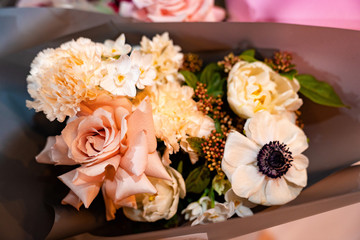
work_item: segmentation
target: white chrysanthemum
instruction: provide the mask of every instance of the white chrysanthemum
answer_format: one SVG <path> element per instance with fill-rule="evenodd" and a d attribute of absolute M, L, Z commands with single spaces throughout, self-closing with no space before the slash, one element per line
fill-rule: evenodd
<path fill-rule="evenodd" d="M 104 43 L 104 55 L 107 56 L 111 57 L 124 55 L 128 54 L 131 50 L 131 46 L 130 45 L 125 43 L 125 35 L 123 34 L 121 34 L 115 41 L 111 40 L 106 40 Z"/>
<path fill-rule="evenodd" d="M 179 142 L 185 141 L 189 137 L 207 137 L 215 127 L 213 120 L 197 109 L 196 103 L 192 98 L 194 92 L 192 88 L 188 86 L 180 86 L 179 83 L 175 82 L 155 86 L 146 92 L 150 97 L 152 102 L 154 123 L 155 129 L 156 137 L 163 140 L 170 154 L 179 151 Z"/>
<path fill-rule="evenodd" d="M 297 93 L 300 88 L 298 81 L 296 79 L 290 80 L 282 76 L 273 70 L 263 62 L 255 62 L 249 63 L 244 61 L 240 61 L 232 67 L 227 80 L 228 84 L 227 99 L 232 110 L 241 117 L 246 118 L 252 117 L 256 112 L 264 110 L 269 112 L 272 114 L 282 114 L 288 112 L 296 111 L 302 104 L 302 100 Z"/>
<path fill-rule="evenodd" d="M 100 82 L 100 86 L 104 89 L 117 96 L 126 96 L 135 97 L 136 93 L 136 89 L 135 85 L 139 78 L 140 74 L 140 70 L 137 66 L 133 66 L 131 63 L 130 57 L 126 55 L 122 55 L 118 60 L 113 60 L 106 64 L 107 73 L 104 77 L 102 81 Z"/>
<path fill-rule="evenodd" d="M 169 34 L 166 32 L 161 35 L 156 35 L 152 40 L 152 41 L 144 36 L 141 41 L 141 52 L 147 54 L 151 54 L 153 58 L 152 63 L 157 72 L 156 82 L 159 83 L 173 82 L 177 80 L 178 69 L 181 67 L 183 59 L 183 55 L 179 46 L 173 44 L 173 41 L 169 39 Z"/>
<path fill-rule="evenodd" d="M 101 44 L 97 44 L 88 39 L 80 38 L 78 40 L 65 43 L 58 48 L 54 49 L 47 49 L 41 52 L 36 56 L 31 65 L 30 75 L 27 77 L 28 87 L 28 92 L 35 101 L 27 101 L 27 107 L 33 108 L 37 111 L 43 111 L 46 115 L 48 119 L 52 121 L 56 119 L 63 122 L 66 116 L 74 116 L 79 109 L 79 103 L 82 101 L 95 98 L 97 94 L 96 88 L 102 76 L 101 73 L 102 68 L 101 57 L 103 52 L 103 48 Z"/>
<path fill-rule="evenodd" d="M 153 85 L 154 81 L 156 77 L 156 71 L 154 67 L 152 65 L 152 55 L 150 54 L 142 54 L 139 50 L 135 50 L 131 53 L 130 57 L 132 64 L 138 67 L 139 68 L 141 73 L 139 78 L 136 84 L 137 88 L 142 89 L 144 89 L 146 85 L 147 86 Z"/>
<path fill-rule="evenodd" d="M 306 185 L 307 181 L 307 174 L 306 169 L 308 165 L 308 158 L 301 153 L 308 147 L 307 138 L 302 130 L 286 118 L 269 114 L 267 111 L 257 113 L 254 117 L 247 120 L 244 128 L 246 136 L 234 131 L 230 133 L 226 141 L 222 164 L 222 168 L 231 183 L 234 193 L 240 197 L 245 198 L 254 203 L 264 205 L 279 205 L 284 204 L 294 199 Z"/>

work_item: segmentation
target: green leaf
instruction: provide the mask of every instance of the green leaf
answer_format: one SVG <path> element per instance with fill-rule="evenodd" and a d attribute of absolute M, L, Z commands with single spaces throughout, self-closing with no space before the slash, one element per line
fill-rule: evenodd
<path fill-rule="evenodd" d="M 255 57 L 255 49 L 250 49 L 243 51 L 240 55 L 246 56 Z"/>
<path fill-rule="evenodd" d="M 299 75 L 295 78 L 299 81 L 301 87 L 300 88 L 300 93 L 301 93 L 308 98 L 314 102 L 322 105 L 334 107 L 349 107 L 343 104 L 343 103 L 332 87 L 327 83 L 318 80 L 314 77 L 312 75 L 302 74 L 304 75 Z"/>
<path fill-rule="evenodd" d="M 221 67 L 220 67 L 215 63 L 211 63 L 207 65 L 201 73 L 200 77 L 200 81 L 201 83 L 205 83 L 207 86 L 213 80 L 213 76 L 216 72 L 220 72 L 221 71 Z"/>
<path fill-rule="evenodd" d="M 181 174 L 182 174 L 183 168 L 183 161 L 181 160 L 178 165 L 177 167 L 177 171 Z"/>
<path fill-rule="evenodd" d="M 186 139 L 192 149 L 200 156 L 204 155 L 203 154 L 202 148 L 201 144 L 204 143 L 205 140 L 201 138 L 197 137 L 191 137 Z"/>
<path fill-rule="evenodd" d="M 217 119 L 213 122 L 215 122 L 215 126 L 216 132 L 221 133 L 222 132 L 221 129 L 221 124 L 219 120 Z"/>
<path fill-rule="evenodd" d="M 186 179 L 185 183 L 186 185 L 186 192 L 190 192 L 199 194 L 204 191 L 204 190 L 208 185 L 210 181 L 210 173 L 209 169 L 205 166 L 201 166 L 196 168 L 192 171 L 190 173 Z"/>
<path fill-rule="evenodd" d="M 255 50 L 253 49 L 249 49 L 245 51 L 240 54 L 240 58 L 244 60 L 245 61 L 249 62 L 253 62 L 258 61 L 255 58 Z"/>
<path fill-rule="evenodd" d="M 293 80 L 293 79 L 298 73 L 296 69 L 292 69 L 291 71 L 284 73 L 280 73 L 280 75 L 289 79 L 289 80 Z"/>
<path fill-rule="evenodd" d="M 197 85 L 198 79 L 195 74 L 189 71 L 181 70 L 180 73 L 184 76 L 186 84 L 191 87 L 195 89 Z"/>
<path fill-rule="evenodd" d="M 207 87 L 207 92 L 209 96 L 218 97 L 218 96 L 222 96 L 224 93 L 223 88 L 224 90 L 224 84 L 226 80 L 226 78 L 221 78 L 221 77 L 220 73 L 215 73 L 213 76 L 212 80 Z"/>
<path fill-rule="evenodd" d="M 212 183 L 212 187 L 221 197 L 221 195 L 226 193 L 231 187 L 231 183 L 226 179 L 224 179 L 224 176 L 216 175 L 213 179 Z"/>

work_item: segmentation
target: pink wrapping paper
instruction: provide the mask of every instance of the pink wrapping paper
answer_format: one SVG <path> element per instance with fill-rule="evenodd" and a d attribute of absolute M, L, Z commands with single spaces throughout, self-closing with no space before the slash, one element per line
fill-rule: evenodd
<path fill-rule="evenodd" d="M 300 1 L 294 0 L 226 0 L 226 7 L 229 14 L 229 21 L 254 22 L 272 22 L 289 23 L 307 25 L 332 27 L 350 29 L 360 30 L 360 1 L 356 0 L 328 1 L 330 0 L 304 0 Z"/>

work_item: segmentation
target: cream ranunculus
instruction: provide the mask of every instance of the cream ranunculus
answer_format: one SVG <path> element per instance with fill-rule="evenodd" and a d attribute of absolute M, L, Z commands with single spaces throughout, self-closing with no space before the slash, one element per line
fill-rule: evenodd
<path fill-rule="evenodd" d="M 227 99 L 232 110 L 241 117 L 246 118 L 253 117 L 256 112 L 263 111 L 267 111 L 273 114 L 280 114 L 297 110 L 302 104 L 302 100 L 297 93 L 300 88 L 298 81 L 296 79 L 290 80 L 277 73 L 264 63 L 260 62 L 254 62 L 250 63 L 243 61 L 241 61 L 234 65 L 229 74 L 227 82 L 228 82 Z"/>
<path fill-rule="evenodd" d="M 181 174 L 174 169 L 170 167 L 166 167 L 167 171 L 171 178 L 171 181 L 155 178 L 149 178 L 151 182 L 156 188 L 157 192 L 156 194 L 139 194 L 135 195 L 137 204 L 137 209 L 133 208 L 125 207 L 123 210 L 125 215 L 130 219 L 136 221 L 149 222 L 153 222 L 161 219 L 165 219 L 167 220 L 174 216 L 177 211 L 179 201 L 179 197 L 184 199 L 186 192 L 185 183 L 183 178 Z"/>
<path fill-rule="evenodd" d="M 286 118 L 282 118 L 277 115 L 272 115 L 267 112 L 258 112 L 254 117 L 247 120 L 244 128 L 246 136 L 234 131 L 230 132 L 225 144 L 224 155 L 222 162 L 222 168 L 232 185 L 232 189 L 237 196 L 245 198 L 254 203 L 264 205 L 279 205 L 287 203 L 297 197 L 307 182 L 307 174 L 306 169 L 308 165 L 308 158 L 301 153 L 308 148 L 307 138 L 302 130 Z"/>

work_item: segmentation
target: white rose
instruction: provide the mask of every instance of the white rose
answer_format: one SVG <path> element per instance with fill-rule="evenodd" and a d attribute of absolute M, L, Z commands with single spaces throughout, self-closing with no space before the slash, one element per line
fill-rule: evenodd
<path fill-rule="evenodd" d="M 229 74 L 227 82 L 228 82 L 228 102 L 233 111 L 239 116 L 245 118 L 253 117 L 256 112 L 261 111 L 267 111 L 273 114 L 283 114 L 289 111 L 296 111 L 302 104 L 302 99 L 298 96 L 297 92 L 300 88 L 298 81 L 296 79 L 290 80 L 277 73 L 264 63 L 260 62 L 254 62 L 250 63 L 241 61 L 234 65 Z"/>
<path fill-rule="evenodd" d="M 139 194 L 135 195 L 137 205 L 137 209 L 126 207 L 123 208 L 124 214 L 130 219 L 134 221 L 149 222 L 153 222 L 161 219 L 165 219 L 167 220 L 174 216 L 177 211 L 179 201 L 179 197 L 184 199 L 186 192 L 185 183 L 183 178 L 181 174 L 174 169 L 170 167 L 166 167 L 167 171 L 171 177 L 171 181 L 161 179 L 157 178 L 153 178 L 149 177 L 150 182 L 154 185 L 157 191 L 156 195 L 150 194 Z"/>

